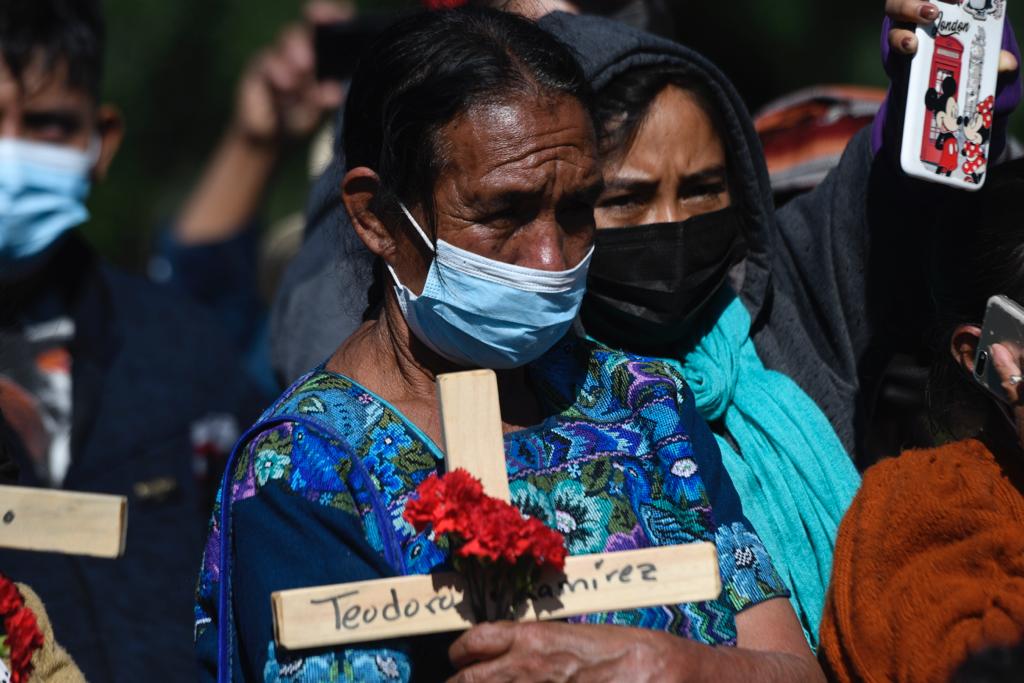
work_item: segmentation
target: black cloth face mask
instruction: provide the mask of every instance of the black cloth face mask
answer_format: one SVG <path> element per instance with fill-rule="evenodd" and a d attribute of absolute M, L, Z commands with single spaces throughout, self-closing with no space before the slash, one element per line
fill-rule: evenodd
<path fill-rule="evenodd" d="M 686 336 L 690 323 L 724 283 L 731 267 L 741 259 L 746 252 L 740 213 L 736 206 L 676 222 L 597 230 L 594 255 L 589 271 L 587 289 L 581 310 L 582 322 L 587 333 L 602 342 L 631 349 L 651 349 L 673 344 Z"/>

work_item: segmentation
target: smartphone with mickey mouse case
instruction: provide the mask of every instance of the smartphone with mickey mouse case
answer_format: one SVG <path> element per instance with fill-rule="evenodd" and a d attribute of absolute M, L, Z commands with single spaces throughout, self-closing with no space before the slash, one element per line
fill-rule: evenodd
<path fill-rule="evenodd" d="M 968 190 L 977 190 L 983 185 L 986 177 L 994 111 L 994 99 L 1004 24 L 1006 17 L 1006 0 L 933 0 L 940 10 L 938 19 L 916 29 L 919 47 L 911 65 L 901 151 L 901 168 L 911 176 Z"/>

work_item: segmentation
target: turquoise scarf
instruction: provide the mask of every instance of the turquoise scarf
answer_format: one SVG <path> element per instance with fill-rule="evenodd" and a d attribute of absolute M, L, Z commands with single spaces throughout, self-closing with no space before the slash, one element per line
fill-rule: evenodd
<path fill-rule="evenodd" d="M 739 448 L 735 450 L 728 440 L 716 434 L 723 460 L 739 494 L 745 514 L 759 534 L 792 594 L 791 601 L 812 648 L 816 649 L 838 525 L 859 486 L 860 477 L 835 432 L 820 408 L 787 375 L 764 368 L 750 337 L 751 319 L 746 309 L 732 290 L 724 286 L 708 311 L 722 311 L 715 323 L 684 356 L 682 363 L 669 360 L 683 375 L 695 393 L 697 411 L 709 422 L 721 420 Z"/>

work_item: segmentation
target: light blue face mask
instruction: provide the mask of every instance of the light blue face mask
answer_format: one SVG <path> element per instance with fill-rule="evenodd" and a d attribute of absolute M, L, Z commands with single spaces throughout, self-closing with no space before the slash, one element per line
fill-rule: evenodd
<path fill-rule="evenodd" d="M 0 138 L 0 263 L 10 263 L 29 258 L 42 252 L 68 230 L 86 221 L 89 215 L 84 203 L 90 188 L 90 173 L 99 155 L 99 142 L 96 138 L 86 152 L 71 147 L 27 141 L 14 138 Z"/>
<path fill-rule="evenodd" d="M 540 357 L 567 333 L 579 309 L 585 290 L 587 271 L 594 248 L 573 268 L 563 271 L 546 271 L 503 263 L 456 247 L 440 239 L 436 248 L 404 205 L 399 205 L 435 257 L 429 269 L 422 293 L 418 296 L 402 284 L 393 269 L 388 267 L 394 280 L 397 299 L 409 327 L 419 340 L 442 357 L 462 366 L 504 369 L 522 366 Z"/>

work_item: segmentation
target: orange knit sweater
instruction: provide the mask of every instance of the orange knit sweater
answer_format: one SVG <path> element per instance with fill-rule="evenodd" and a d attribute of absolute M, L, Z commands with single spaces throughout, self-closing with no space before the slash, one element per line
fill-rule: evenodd
<path fill-rule="evenodd" d="M 932 450 L 912 451 L 868 469 L 861 489 L 840 526 L 834 557 L 832 580 L 821 629 L 820 658 L 828 676 L 835 681 L 945 682 L 970 654 L 991 645 L 1012 645 L 1024 638 L 1024 496 L 986 447 L 971 439 Z"/>

